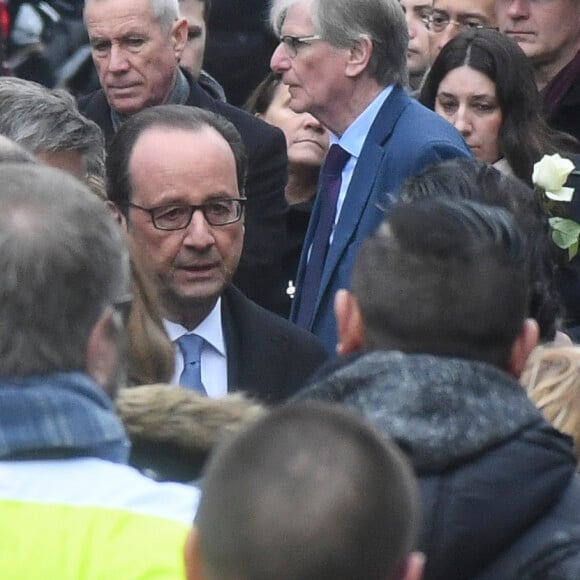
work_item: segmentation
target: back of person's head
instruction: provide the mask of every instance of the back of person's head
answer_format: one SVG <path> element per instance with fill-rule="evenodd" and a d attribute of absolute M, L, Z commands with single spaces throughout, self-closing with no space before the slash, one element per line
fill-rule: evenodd
<path fill-rule="evenodd" d="M 11 139 L 36 155 L 52 155 L 62 153 L 77 153 L 84 164 L 82 179 L 88 175 L 95 175 L 104 179 L 104 161 L 105 157 L 104 138 L 101 130 L 96 124 L 81 115 L 72 96 L 61 90 L 51 90 L 33 82 L 11 77 L 2 77 L 0 81 L 0 133 Z"/>
<path fill-rule="evenodd" d="M 25 376 L 48 373 L 85 370 L 87 342 L 93 328 L 106 307 L 115 305 L 120 298 L 127 295 L 129 284 L 129 269 L 128 254 L 117 225 L 102 202 L 80 182 L 62 171 L 40 165 L 0 163 L 0 268 L 2 272 L 0 279 L 0 375 Z"/>
<path fill-rule="evenodd" d="M 0 134 L 0 162 L 25 163 L 35 163 L 37 162 L 33 155 L 24 148 L 5 136 Z"/>
<path fill-rule="evenodd" d="M 559 347 L 555 346 L 543 346 L 535 349 L 530 355 L 520 380 L 526 389 L 528 395 L 545 417 L 555 428 L 572 437 L 575 451 L 580 466 L 580 347 L 576 346 Z"/>
<path fill-rule="evenodd" d="M 537 196 L 525 183 L 515 177 L 503 173 L 486 163 L 472 158 L 463 158 L 450 160 L 431 166 L 420 173 L 406 180 L 401 188 L 399 198 L 402 203 L 406 203 L 435 198 L 462 199 L 471 200 L 505 208 L 510 212 L 526 238 L 528 249 L 527 259 L 528 263 L 530 291 L 530 306 L 528 314 L 538 322 L 540 329 L 540 338 L 544 341 L 554 340 L 555 333 L 560 327 L 563 315 L 561 301 L 555 279 L 556 266 L 554 262 L 547 217 Z"/>
<path fill-rule="evenodd" d="M 360 419 L 340 408 L 321 403 L 301 402 L 281 407 L 259 420 L 215 452 L 205 473 L 202 496 L 186 554 L 189 580 L 393 580 L 411 577 L 409 569 L 415 567 L 415 579 L 421 574 L 411 553 L 416 537 L 419 511 L 417 489 L 410 467 L 400 451 Z"/>
<path fill-rule="evenodd" d="M 394 82 L 406 86 L 408 77 L 407 72 L 406 57 L 408 41 L 408 34 L 404 14 L 397 0 L 313 0 L 309 5 L 315 33 L 337 48 L 346 48 L 350 49 L 364 37 L 368 38 L 372 43 L 372 52 L 366 70 L 367 74 L 383 87 Z M 280 36 L 283 23 L 289 10 L 299 0 L 275 0 L 272 4 L 270 20 L 275 33 Z"/>
<path fill-rule="evenodd" d="M 459 357 L 487 362 L 510 371 L 512 347 L 522 331 L 528 308 L 529 293 L 526 264 L 527 245 L 524 237 L 507 210 L 470 201 L 436 199 L 393 207 L 375 235 L 365 242 L 359 253 L 353 272 L 352 285 L 364 328 L 364 346 L 368 349 L 379 348 Z"/>

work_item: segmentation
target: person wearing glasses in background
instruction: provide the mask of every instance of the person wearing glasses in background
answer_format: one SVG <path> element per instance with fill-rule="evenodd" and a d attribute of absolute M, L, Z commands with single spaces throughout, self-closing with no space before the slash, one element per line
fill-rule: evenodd
<path fill-rule="evenodd" d="M 247 160 L 240 134 L 229 121 L 208 111 L 181 105 L 164 105 L 146 109 L 129 118 L 121 127 L 111 143 L 107 164 L 110 199 L 145 267 L 156 282 L 167 332 L 175 344 L 176 367 L 173 381 L 212 397 L 219 397 L 231 391 L 245 391 L 255 398 L 271 403 L 280 402 L 295 392 L 326 358 L 325 350 L 316 338 L 279 317 L 259 307 L 240 293 L 231 283 L 240 259 L 244 237 L 244 188 Z"/>
<path fill-rule="evenodd" d="M 433 0 L 432 13 L 424 20 L 431 32 L 430 39 L 431 43 L 430 54 L 432 63 L 445 45 L 463 31 L 469 29 L 492 28 L 496 27 L 496 22 L 494 8 L 494 0 Z"/>
<path fill-rule="evenodd" d="M 386 194 L 396 194 L 402 181 L 430 165 L 449 158 L 471 155 L 457 130 L 406 93 L 408 36 L 405 18 L 398 0 L 274 0 L 271 12 L 271 22 L 280 42 L 271 59 L 271 66 L 289 88 L 290 97 L 289 108 L 298 113 L 309 112 L 331 131 L 330 149 L 322 168 L 318 193 L 313 209 L 300 261 L 291 319 L 322 339 L 328 351 L 334 354 L 336 346 L 336 327 L 333 308 L 335 294 L 338 289 L 350 287 L 350 272 L 361 241 L 373 233 L 382 219 Z"/>

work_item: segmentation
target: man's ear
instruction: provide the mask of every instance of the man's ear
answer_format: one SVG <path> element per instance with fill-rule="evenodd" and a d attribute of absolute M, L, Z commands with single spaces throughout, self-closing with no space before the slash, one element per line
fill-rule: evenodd
<path fill-rule="evenodd" d="M 423 553 L 416 551 L 408 555 L 405 574 L 403 575 L 402 580 L 421 580 L 423 573 L 424 566 L 425 562 L 425 557 Z"/>
<path fill-rule="evenodd" d="M 189 532 L 184 545 L 184 560 L 185 564 L 186 580 L 204 580 L 204 576 L 202 572 L 201 557 L 199 534 L 194 525 Z"/>
<path fill-rule="evenodd" d="M 518 379 L 523 371 L 528 357 L 533 349 L 538 345 L 540 332 L 538 324 L 536 320 L 528 317 L 524 322 L 521 329 L 512 346 L 508 368 L 508 372 Z"/>
<path fill-rule="evenodd" d="M 352 78 L 358 76 L 366 70 L 373 51 L 373 45 L 371 39 L 365 35 L 361 35 L 355 43 L 349 50 L 349 56 L 346 68 L 346 75 Z"/>
<path fill-rule="evenodd" d="M 188 36 L 188 21 L 184 18 L 178 18 L 172 26 L 170 33 L 170 39 L 173 51 L 174 51 L 176 62 L 180 61 L 182 54 L 187 42 Z"/>
<path fill-rule="evenodd" d="M 125 216 L 117 205 L 109 200 L 104 203 L 110 212 L 115 221 L 120 225 L 123 230 L 127 231 L 127 221 Z"/>
<path fill-rule="evenodd" d="M 106 307 L 93 327 L 89 335 L 86 347 L 85 356 L 85 372 L 92 378 L 95 383 L 106 391 L 111 396 L 114 394 L 107 391 L 111 378 L 117 366 L 120 354 L 118 350 L 118 344 L 114 318 L 117 314 L 112 307 Z"/>
<path fill-rule="evenodd" d="M 360 309 L 357 301 L 354 295 L 346 289 L 341 289 L 336 293 L 334 303 L 335 315 L 337 324 L 338 342 L 336 347 L 336 351 L 339 356 L 344 355 L 361 350 L 364 345 L 364 329 Z"/>

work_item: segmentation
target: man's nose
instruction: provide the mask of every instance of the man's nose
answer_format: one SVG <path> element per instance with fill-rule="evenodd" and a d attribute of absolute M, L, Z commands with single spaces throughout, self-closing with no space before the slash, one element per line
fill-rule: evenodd
<path fill-rule="evenodd" d="M 125 54 L 124 50 L 119 47 L 113 44 L 110 49 L 108 64 L 108 71 L 115 73 L 127 71 L 129 67 L 129 62 Z"/>
<path fill-rule="evenodd" d="M 280 74 L 289 69 L 291 65 L 290 64 L 290 59 L 284 47 L 282 42 L 280 42 L 272 55 L 270 63 L 270 67 L 273 72 Z"/>
<path fill-rule="evenodd" d="M 195 248 L 199 250 L 206 249 L 214 244 L 215 240 L 212 227 L 205 218 L 202 211 L 200 209 L 196 209 L 193 213 L 190 223 L 186 229 L 186 233 L 183 244 Z"/>
<path fill-rule="evenodd" d="M 507 14 L 510 18 L 515 19 L 520 19 L 529 17 L 529 4 L 527 0 L 507 0 L 508 4 Z"/>

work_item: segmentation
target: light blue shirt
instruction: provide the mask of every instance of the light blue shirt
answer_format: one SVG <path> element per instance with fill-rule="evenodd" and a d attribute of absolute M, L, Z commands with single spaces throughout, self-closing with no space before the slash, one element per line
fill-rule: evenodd
<path fill-rule="evenodd" d="M 338 144 L 351 155 L 342 172 L 342 177 L 341 186 L 337 203 L 337 209 L 335 217 L 335 227 L 339 218 L 346 195 L 349 186 L 357 163 L 369 132 L 381 108 L 393 89 L 394 85 L 389 85 L 380 92 L 366 108 L 347 129 L 340 138 L 332 134 L 330 136 L 330 144 Z M 332 242 L 334 232 L 334 228 L 329 241 Z"/>
<path fill-rule="evenodd" d="M 187 334 L 195 334 L 200 336 L 205 340 L 201 354 L 201 374 L 202 382 L 209 397 L 216 398 L 226 395 L 228 391 L 227 362 L 227 355 L 222 325 L 221 308 L 221 297 L 205 319 L 193 330 L 189 331 L 182 325 L 163 319 L 164 326 L 175 347 L 175 371 L 171 382 L 177 385 L 184 368 L 184 362 L 181 350 L 175 343 L 178 339 Z"/>

